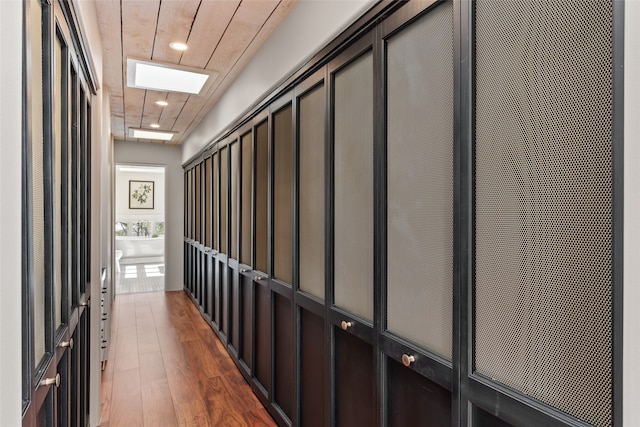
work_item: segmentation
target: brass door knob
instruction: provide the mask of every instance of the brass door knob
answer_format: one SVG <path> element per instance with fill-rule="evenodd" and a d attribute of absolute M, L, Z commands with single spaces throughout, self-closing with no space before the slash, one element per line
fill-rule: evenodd
<path fill-rule="evenodd" d="M 402 362 L 405 367 L 411 366 L 410 365 L 414 362 L 415 362 L 415 356 L 406 354 L 403 354 L 402 357 Z"/>
<path fill-rule="evenodd" d="M 69 341 L 62 341 L 59 346 L 62 347 L 68 347 L 69 349 L 73 349 L 74 343 L 74 341 L 72 337 Z"/>
<path fill-rule="evenodd" d="M 352 322 L 342 321 L 341 324 L 341 328 L 346 331 L 346 330 L 352 326 Z"/>
<path fill-rule="evenodd" d="M 60 375 L 59 373 L 54 376 L 56 377 L 43 379 L 40 383 L 41 386 L 54 385 L 57 387 L 59 387 L 60 383 Z"/>

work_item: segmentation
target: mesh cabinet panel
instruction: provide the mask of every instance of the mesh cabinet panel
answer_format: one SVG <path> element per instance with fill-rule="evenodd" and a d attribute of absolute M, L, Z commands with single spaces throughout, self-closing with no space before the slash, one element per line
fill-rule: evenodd
<path fill-rule="evenodd" d="M 42 9 L 39 1 L 33 1 L 29 5 L 32 35 L 31 40 L 31 111 L 31 197 L 32 207 L 31 216 L 33 239 L 32 246 L 33 268 L 33 296 L 34 364 L 38 364 L 45 353 L 45 234 L 44 175 L 43 171 L 44 165 L 43 151 L 44 147 L 43 120 L 43 102 L 42 98 L 43 90 L 42 63 Z"/>
<path fill-rule="evenodd" d="M 267 207 L 268 171 L 268 126 L 266 121 L 255 128 L 256 142 L 256 170 L 255 185 L 256 185 L 255 196 L 255 269 L 266 273 L 268 272 L 267 251 L 267 236 L 268 226 Z"/>
<path fill-rule="evenodd" d="M 274 276 L 281 281 L 292 284 L 292 223 L 293 159 L 292 107 L 289 105 L 273 115 L 274 137 L 274 204 L 273 208 L 274 218 Z"/>
<path fill-rule="evenodd" d="M 325 116 L 324 87 L 319 87 L 301 98 L 299 102 L 299 229 L 299 249 L 300 289 L 313 295 L 324 298 L 325 271 L 325 235 L 325 139 L 324 122 Z"/>
<path fill-rule="evenodd" d="M 453 209 L 453 20 L 451 3 L 445 3 L 390 39 L 387 46 L 387 284 L 387 329 L 418 343 L 440 355 L 451 358 L 452 346 Z"/>
<path fill-rule="evenodd" d="M 235 141 L 231 146 L 230 150 L 231 160 L 231 183 L 230 187 L 231 192 L 230 209 L 230 221 L 231 237 L 230 244 L 231 248 L 230 253 L 231 258 L 238 260 L 238 217 L 239 195 L 239 176 L 240 170 L 239 143 Z"/>
<path fill-rule="evenodd" d="M 612 334 L 612 1 L 543 2 L 531 1 L 514 2 L 476 1 L 476 28 L 475 255 L 475 364 L 478 372 L 597 426 L 611 425 Z"/>
<path fill-rule="evenodd" d="M 334 132 L 335 225 L 334 234 L 335 250 L 334 254 L 335 272 L 334 281 L 335 291 L 335 304 L 367 319 L 372 319 L 373 315 L 373 62 L 373 54 L 369 52 L 335 74 L 334 101 Z"/>
<path fill-rule="evenodd" d="M 229 191 L 229 147 L 225 147 L 220 150 L 220 211 L 219 215 L 220 225 L 220 253 L 228 254 L 228 213 Z"/>

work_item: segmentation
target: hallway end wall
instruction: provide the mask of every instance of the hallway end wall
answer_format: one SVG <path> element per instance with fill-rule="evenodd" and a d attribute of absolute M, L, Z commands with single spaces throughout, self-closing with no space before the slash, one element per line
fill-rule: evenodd
<path fill-rule="evenodd" d="M 183 172 L 181 164 L 181 147 L 140 142 L 117 141 L 114 144 L 114 163 L 165 165 L 165 222 L 166 226 L 165 245 L 165 291 L 181 290 L 183 286 L 183 199 L 184 195 L 183 182 Z"/>

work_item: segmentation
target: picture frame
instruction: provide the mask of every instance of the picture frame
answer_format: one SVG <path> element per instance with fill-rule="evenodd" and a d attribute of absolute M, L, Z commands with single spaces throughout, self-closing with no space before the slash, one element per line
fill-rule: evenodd
<path fill-rule="evenodd" d="M 149 181 L 129 180 L 129 209 L 154 209 L 154 181 Z"/>

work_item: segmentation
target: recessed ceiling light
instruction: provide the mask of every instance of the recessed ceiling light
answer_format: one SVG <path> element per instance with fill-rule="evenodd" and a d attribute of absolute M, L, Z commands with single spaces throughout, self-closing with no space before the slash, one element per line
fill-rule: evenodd
<path fill-rule="evenodd" d="M 160 106 L 168 106 L 168 102 L 159 100 L 154 103 Z"/>
<path fill-rule="evenodd" d="M 212 75 L 217 75 L 217 73 L 206 70 L 161 63 L 145 61 L 129 58 L 127 60 L 127 85 L 130 87 L 163 91 L 173 91 L 194 94 L 199 94 L 207 81 L 213 81 Z"/>
<path fill-rule="evenodd" d="M 154 131 L 142 129 L 137 129 L 129 128 L 129 136 L 133 138 L 147 139 L 158 140 L 171 140 L 175 133 L 170 132 L 166 132 Z"/>
<path fill-rule="evenodd" d="M 159 124 L 155 123 L 153 124 L 151 124 L 150 127 L 153 128 L 159 128 L 160 126 Z"/>
<path fill-rule="evenodd" d="M 188 47 L 186 44 L 179 42 L 172 42 L 168 45 L 173 49 L 181 51 L 184 51 L 188 49 Z"/>

